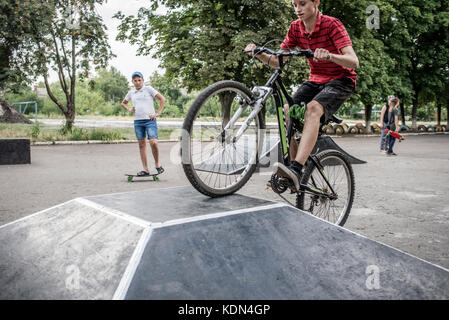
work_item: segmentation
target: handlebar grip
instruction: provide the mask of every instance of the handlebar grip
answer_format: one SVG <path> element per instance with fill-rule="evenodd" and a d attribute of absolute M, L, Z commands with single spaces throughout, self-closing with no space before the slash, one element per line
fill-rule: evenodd
<path fill-rule="evenodd" d="M 304 55 L 308 58 L 313 58 L 314 56 L 314 52 L 312 50 L 308 49 L 306 50 L 304 50 Z"/>
<path fill-rule="evenodd" d="M 242 50 L 243 52 L 248 53 L 258 54 L 259 53 L 264 49 L 260 47 L 255 47 L 254 49 L 250 50 Z"/>

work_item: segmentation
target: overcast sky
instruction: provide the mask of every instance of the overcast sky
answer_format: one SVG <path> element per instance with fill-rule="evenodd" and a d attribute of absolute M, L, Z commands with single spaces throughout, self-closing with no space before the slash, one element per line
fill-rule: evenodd
<path fill-rule="evenodd" d="M 98 7 L 98 12 L 103 18 L 108 30 L 109 41 L 111 46 L 112 51 L 117 57 L 111 60 L 110 65 L 115 67 L 124 75 L 129 78 L 134 71 L 141 71 L 147 80 L 151 74 L 158 69 L 158 61 L 149 56 L 137 56 L 137 46 L 132 46 L 128 43 L 124 42 L 114 41 L 118 33 L 117 28 L 120 22 L 119 20 L 111 18 L 116 12 L 121 11 L 126 15 L 137 14 L 139 8 L 150 5 L 148 0 L 108 0 L 106 4 Z"/>
<path fill-rule="evenodd" d="M 117 27 L 120 23 L 119 20 L 112 18 L 116 12 L 121 11 L 125 14 L 125 16 L 137 14 L 139 8 L 150 5 L 148 0 L 109 0 L 101 6 L 97 6 L 97 12 L 101 15 L 108 30 L 107 30 L 109 42 L 113 53 L 117 56 L 110 61 L 109 66 L 113 66 L 121 72 L 125 76 L 129 78 L 134 71 L 139 71 L 143 73 L 145 79 L 148 79 L 151 74 L 158 70 L 162 73 L 163 71 L 158 68 L 158 61 L 149 56 L 138 56 L 136 46 L 132 46 L 128 43 L 115 40 L 118 33 Z M 50 82 L 58 81 L 57 74 L 50 74 Z"/>

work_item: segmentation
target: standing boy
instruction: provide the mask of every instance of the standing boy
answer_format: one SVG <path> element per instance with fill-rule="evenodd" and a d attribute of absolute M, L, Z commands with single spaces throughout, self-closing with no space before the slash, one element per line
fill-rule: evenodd
<path fill-rule="evenodd" d="M 142 73 L 138 72 L 134 72 L 132 75 L 132 81 L 135 88 L 134 90 L 129 91 L 124 100 L 122 101 L 121 106 L 128 111 L 134 113 L 134 127 L 139 146 L 140 155 L 143 167 L 143 170 L 137 173 L 138 176 L 146 176 L 150 174 L 148 167 L 146 143 L 146 137 L 148 137 L 150 145 L 155 162 L 156 169 L 158 174 L 163 173 L 164 169 L 159 162 L 158 132 L 156 119 L 162 112 L 166 99 L 151 86 L 144 86 L 144 79 Z M 158 112 L 155 114 L 154 103 L 154 98 L 160 100 Z M 127 105 L 130 100 L 133 106 L 132 108 Z"/>
<path fill-rule="evenodd" d="M 390 113 L 390 109 L 395 109 L 396 111 L 395 112 L 398 117 L 398 111 L 397 107 L 399 104 L 399 99 L 394 96 L 390 95 L 392 96 L 388 96 L 388 103 L 384 106 L 383 107 L 381 111 L 381 120 L 380 118 L 381 123 L 380 125 L 381 131 L 381 135 L 380 146 L 381 152 L 383 152 L 387 153 L 390 146 L 389 145 L 390 142 L 387 138 L 387 134 L 385 129 L 389 129 L 390 121 L 392 120 L 390 115 L 390 119 L 389 117 Z M 395 104 L 393 108 L 391 108 L 391 104 L 394 99 L 395 103 Z M 399 125 L 394 124 L 395 129 L 399 129 Z M 391 153 L 393 153 L 392 149 L 392 145 L 391 148 Z M 392 118 L 396 119 L 395 117 Z"/>
<path fill-rule="evenodd" d="M 384 120 L 386 123 L 386 125 L 382 130 L 388 129 L 397 133 L 399 132 L 399 112 L 397 107 L 399 104 L 399 99 L 395 97 L 389 101 L 389 105 L 388 108 L 385 113 Z M 393 147 L 395 143 L 396 139 L 393 136 L 389 135 L 387 141 L 387 143 L 388 149 L 386 154 L 390 156 L 391 155 L 396 156 L 397 154 L 393 151 Z"/>
<path fill-rule="evenodd" d="M 310 75 L 309 81 L 305 82 L 293 96 L 294 103 L 300 105 L 302 101 L 307 104 L 305 119 L 305 124 L 299 146 L 296 145 L 295 138 L 290 142 L 291 153 L 294 158 L 289 168 L 280 163 L 274 163 L 274 169 L 280 175 L 292 180 L 298 191 L 303 168 L 317 140 L 321 116 L 328 120 L 354 92 L 357 75 L 354 71 L 359 65 L 359 61 L 353 49 L 351 40 L 344 26 L 338 19 L 321 14 L 318 8 L 321 0 L 291 0 L 298 19 L 292 23 L 281 48 L 287 51 L 298 47 L 302 49 L 310 49 L 314 51 L 314 58 L 309 59 Z M 259 53 L 257 58 L 274 68 L 279 68 L 278 59 L 273 59 L 268 53 Z M 253 50 L 256 44 L 248 44 L 244 51 Z M 255 55 L 253 51 L 248 55 Z"/>

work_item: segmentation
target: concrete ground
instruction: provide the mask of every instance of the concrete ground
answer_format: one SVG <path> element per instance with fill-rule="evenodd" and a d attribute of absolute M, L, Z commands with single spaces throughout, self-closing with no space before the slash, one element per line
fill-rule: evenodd
<path fill-rule="evenodd" d="M 405 142 L 395 144 L 395 150 L 399 156 L 389 158 L 379 151 L 377 136 L 367 137 L 362 136 L 335 138 L 337 144 L 354 156 L 366 160 L 367 164 L 355 165 L 356 193 L 354 204 L 345 228 L 449 269 L 449 144 L 449 135 L 408 135 Z M 124 174 L 138 172 L 141 168 L 137 144 L 110 144 L 35 146 L 31 148 L 31 165 L 0 166 L 0 225 L 7 223 L 77 197 L 116 193 L 155 188 L 165 188 L 190 185 L 179 163 L 178 151 L 180 146 L 175 143 L 161 142 L 160 147 L 162 163 L 166 170 L 159 182 L 147 181 L 128 183 Z M 278 201 L 283 201 L 271 191 L 265 189 L 266 182 L 269 178 L 269 172 L 265 171 L 254 175 L 247 184 L 239 193 L 260 198 Z M 148 198 L 148 206 L 153 202 Z"/>

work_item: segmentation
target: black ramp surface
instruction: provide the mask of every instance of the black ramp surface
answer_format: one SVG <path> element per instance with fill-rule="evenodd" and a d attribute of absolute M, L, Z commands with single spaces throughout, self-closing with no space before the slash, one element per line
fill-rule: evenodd
<path fill-rule="evenodd" d="M 143 228 L 113 216 L 73 201 L 58 207 L 35 215 L 0 228 L 0 299 L 108 299 L 112 298 L 137 244 L 142 234 Z"/>
<path fill-rule="evenodd" d="M 126 299 L 315 299 L 449 299 L 449 271 L 320 220 L 290 207 L 285 207 L 167 226 L 154 229 L 126 295 Z M 372 281 L 373 272 L 377 268 L 376 280 Z"/>
<path fill-rule="evenodd" d="M 242 209 L 272 204 L 274 203 L 267 200 L 254 198 L 236 194 L 227 197 L 211 198 L 200 193 L 190 185 L 186 187 L 182 187 L 162 189 L 155 189 L 126 193 L 88 197 L 87 199 L 112 209 L 117 210 L 150 222 L 164 222 L 177 219 L 187 218 L 209 214 Z"/>

